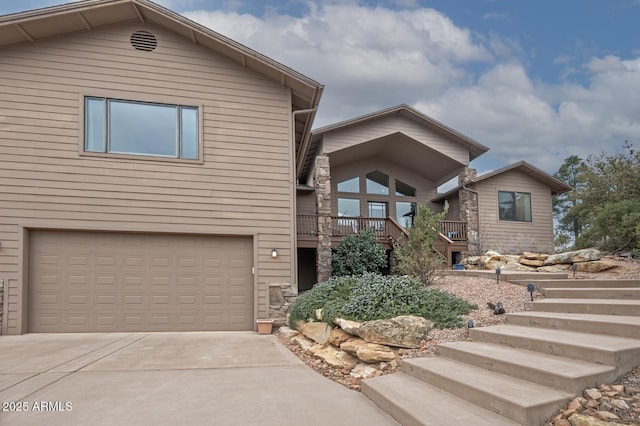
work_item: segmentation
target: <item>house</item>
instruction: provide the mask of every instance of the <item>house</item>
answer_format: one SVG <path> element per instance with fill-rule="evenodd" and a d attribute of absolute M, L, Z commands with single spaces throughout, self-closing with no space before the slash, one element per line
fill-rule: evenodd
<path fill-rule="evenodd" d="M 381 244 L 389 251 L 393 249 L 393 241 L 400 239 L 410 223 L 417 204 L 428 202 L 433 211 L 446 213 L 435 248 L 444 255 L 450 265 L 464 255 L 490 249 L 507 251 L 529 249 L 550 252 L 553 248 L 552 196 L 570 190 L 568 186 L 528 163 L 521 162 L 478 177 L 468 166 L 471 161 L 488 151 L 487 147 L 406 105 L 391 108 L 314 130 L 306 153 L 298 170 L 297 205 L 298 225 L 298 288 L 304 290 L 329 277 L 331 249 L 346 235 L 356 233 L 365 228 L 374 229 Z M 437 188 L 457 176 L 459 186 L 443 194 L 437 194 Z"/>
<path fill-rule="evenodd" d="M 372 228 L 388 251 L 406 232 L 417 204 L 428 202 L 435 211 L 448 210 L 436 247 L 452 262 L 460 254 L 507 242 L 515 236 L 534 237 L 542 247 L 552 242 L 551 196 L 569 188 L 525 162 L 476 178 L 468 164 L 489 148 L 408 106 L 402 105 L 311 131 L 323 86 L 310 78 L 148 0 L 87 0 L 0 17 L 0 330 L 3 335 L 36 332 L 97 332 L 254 330 L 256 319 L 271 317 L 282 323 L 289 303 L 301 291 L 330 276 L 331 249 L 346 235 Z M 436 188 L 458 175 L 460 187 L 440 195 Z"/>
<path fill-rule="evenodd" d="M 554 251 L 553 214 L 552 197 L 571 190 L 569 186 L 523 160 L 500 169 L 479 176 L 471 169 L 461 178 L 457 187 L 432 199 L 444 209 L 444 203 L 448 204 L 445 220 L 460 220 L 466 217 L 471 235 L 468 239 L 470 252 L 479 253 L 488 250 L 496 250 L 503 253 L 521 253 L 525 250 L 549 253 Z"/>
<path fill-rule="evenodd" d="M 256 319 L 269 317 L 269 286 L 282 286 L 287 293 L 296 294 L 295 176 L 298 159 L 309 140 L 311 127 L 324 86 L 273 60 L 147 0 L 89 0 L 0 17 L 0 292 L 1 333 L 57 332 L 217 330 L 254 330 Z"/>

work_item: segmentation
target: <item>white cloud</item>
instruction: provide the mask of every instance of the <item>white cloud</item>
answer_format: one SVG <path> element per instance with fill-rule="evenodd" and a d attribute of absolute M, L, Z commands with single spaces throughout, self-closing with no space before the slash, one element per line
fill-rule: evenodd
<path fill-rule="evenodd" d="M 549 86 L 531 78 L 526 67 L 528 59 L 516 40 L 503 38 L 496 34 L 477 34 L 458 26 L 448 17 L 433 9 L 394 10 L 381 7 L 369 7 L 355 3 L 309 3 L 307 12 L 297 17 L 270 11 L 261 17 L 229 11 L 187 11 L 186 16 L 277 60 L 327 85 L 316 123 L 317 127 L 402 103 L 408 103 L 436 119 L 490 147 L 492 156 L 505 164 L 524 159 L 548 171 L 555 171 L 565 158 L 574 153 L 581 156 L 619 149 L 625 140 L 640 142 L 640 59 L 624 60 L 615 56 L 595 57 L 583 66 L 582 73 L 587 73 L 589 83 L 585 86 L 570 82 Z M 567 57 L 557 57 L 556 63 L 567 63 Z M 164 0 L 178 2 L 199 0 Z"/>

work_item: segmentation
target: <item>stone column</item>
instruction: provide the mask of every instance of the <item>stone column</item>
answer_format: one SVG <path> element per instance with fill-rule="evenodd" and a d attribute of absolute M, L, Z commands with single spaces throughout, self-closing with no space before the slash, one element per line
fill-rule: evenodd
<path fill-rule="evenodd" d="M 315 183 L 317 221 L 317 254 L 316 258 L 317 266 L 317 282 L 323 282 L 330 278 L 332 270 L 331 265 L 331 230 L 332 226 L 331 219 L 331 194 L 330 171 L 329 157 L 325 155 L 317 155 L 315 162 L 315 175 L 314 179 Z"/>
<path fill-rule="evenodd" d="M 479 223 L 478 196 L 476 192 L 463 186 L 458 192 L 460 207 L 460 220 L 467 223 L 468 248 L 469 252 L 462 255 L 467 256 L 471 254 L 479 254 L 480 247 L 479 244 Z M 477 175 L 476 169 L 466 168 L 458 175 L 458 184 L 462 186 L 470 183 Z"/>

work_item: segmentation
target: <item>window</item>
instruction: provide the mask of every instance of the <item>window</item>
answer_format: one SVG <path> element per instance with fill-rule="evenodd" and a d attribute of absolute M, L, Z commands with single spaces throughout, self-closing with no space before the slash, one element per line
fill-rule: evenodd
<path fill-rule="evenodd" d="M 367 194 L 385 195 L 389 195 L 389 176 L 379 171 L 374 171 L 366 174 L 366 190 Z"/>
<path fill-rule="evenodd" d="M 368 217 L 375 218 L 387 218 L 387 202 L 368 201 Z"/>
<path fill-rule="evenodd" d="M 396 196 L 406 196 L 415 197 L 416 195 L 416 189 L 413 187 L 396 179 L 395 181 L 396 191 Z"/>
<path fill-rule="evenodd" d="M 416 203 L 412 202 L 406 202 L 396 202 L 396 219 L 399 224 L 404 227 L 407 228 L 411 227 L 413 223 L 413 219 L 416 213 Z"/>
<path fill-rule="evenodd" d="M 499 191 L 498 195 L 499 215 L 500 220 L 532 222 L 531 203 L 531 196 L 529 193 L 515 192 Z"/>
<path fill-rule="evenodd" d="M 360 191 L 360 181 L 359 177 L 355 177 L 338 183 L 337 188 L 338 192 L 357 193 Z"/>
<path fill-rule="evenodd" d="M 357 199 L 338 198 L 338 216 L 342 216 L 355 217 L 360 216 L 360 201 Z"/>
<path fill-rule="evenodd" d="M 178 105 L 149 103 L 105 98 L 85 97 L 85 134 L 84 151 L 91 152 L 128 154 L 187 159 L 199 159 L 199 114 L 198 107 Z"/>

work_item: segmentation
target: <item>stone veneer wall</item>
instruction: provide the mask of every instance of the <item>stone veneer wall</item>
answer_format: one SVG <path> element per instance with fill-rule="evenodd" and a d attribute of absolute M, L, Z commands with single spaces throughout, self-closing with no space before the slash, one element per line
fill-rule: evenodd
<path fill-rule="evenodd" d="M 315 180 L 316 203 L 318 227 L 317 226 L 318 234 L 317 256 L 316 260 L 317 264 L 317 282 L 321 282 L 325 281 L 331 277 L 332 270 L 331 265 L 331 195 L 330 170 L 329 157 L 325 155 L 317 155 L 315 162 Z"/>
<path fill-rule="evenodd" d="M 269 285 L 269 318 L 274 319 L 274 325 L 279 326 L 287 325 L 287 315 L 290 307 L 295 301 L 298 295 L 293 292 L 291 284 L 283 284 L 273 283 Z"/>
<path fill-rule="evenodd" d="M 462 253 L 463 256 L 478 254 L 480 250 L 479 243 L 479 223 L 478 196 L 476 192 L 463 186 L 458 192 L 460 208 L 460 221 L 467 221 L 468 253 Z M 477 176 L 476 169 L 466 168 L 458 175 L 458 185 L 464 185 L 471 182 Z"/>

